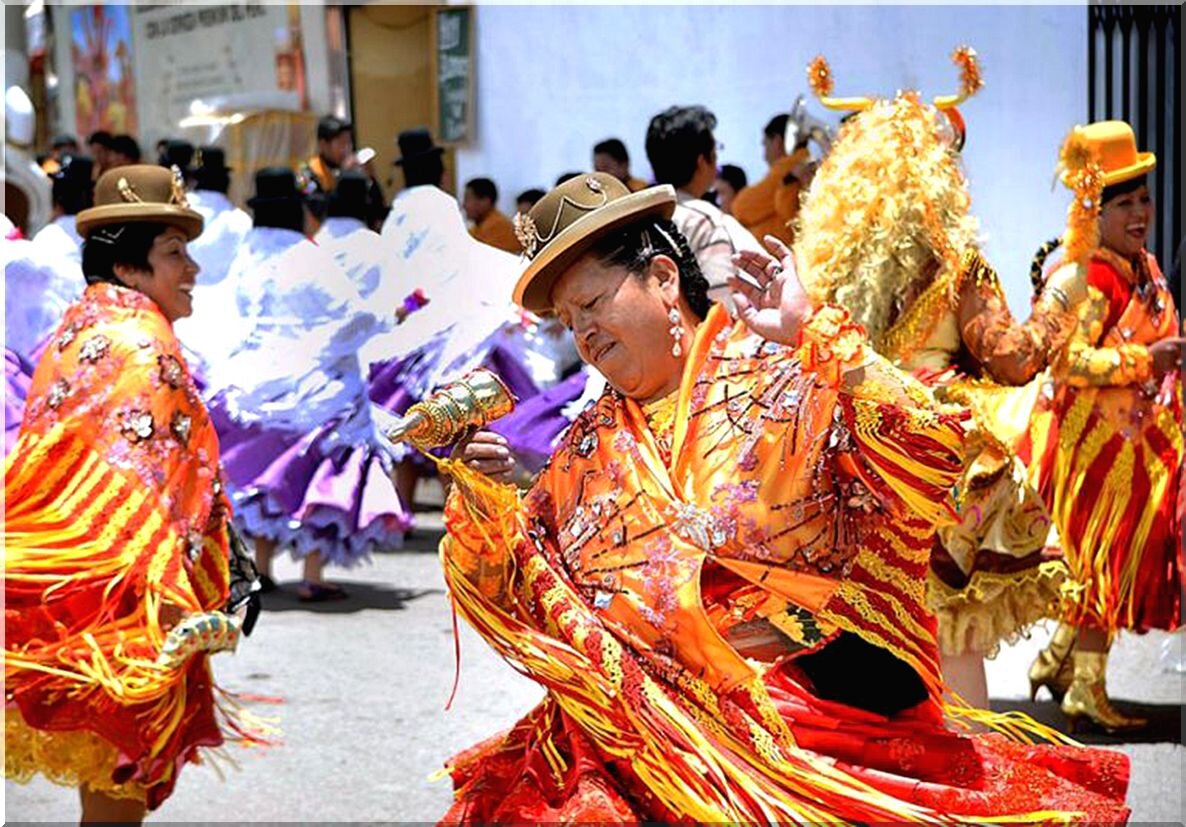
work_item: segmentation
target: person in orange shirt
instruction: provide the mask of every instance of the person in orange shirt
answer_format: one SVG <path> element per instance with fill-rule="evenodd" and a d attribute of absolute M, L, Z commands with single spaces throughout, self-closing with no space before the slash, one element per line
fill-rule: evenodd
<path fill-rule="evenodd" d="M 631 175 L 630 170 L 630 158 L 624 142 L 617 138 L 609 138 L 596 144 L 593 149 L 593 167 L 595 171 L 612 175 L 620 181 L 632 192 L 636 192 L 646 187 L 646 182 Z"/>
<path fill-rule="evenodd" d="M 805 183 L 803 179 L 811 159 L 805 139 L 788 154 L 785 145 L 785 133 L 789 117 L 784 113 L 773 117 L 764 128 L 763 145 L 765 159 L 769 166 L 768 173 L 759 181 L 739 192 L 732 203 L 732 213 L 757 239 L 771 234 L 789 245 L 794 236 L 791 224 L 798 212 L 799 194 Z"/>
<path fill-rule="evenodd" d="M 468 220 L 472 222 L 471 235 L 479 241 L 511 253 L 520 253 L 522 248 L 516 236 L 513 223 L 510 218 L 497 209 L 498 190 L 493 181 L 487 178 L 475 178 L 466 183 L 463 201 L 463 209 Z"/>

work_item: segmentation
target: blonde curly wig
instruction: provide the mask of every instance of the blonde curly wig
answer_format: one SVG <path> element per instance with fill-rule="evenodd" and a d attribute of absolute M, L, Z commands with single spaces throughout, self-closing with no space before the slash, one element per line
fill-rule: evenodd
<path fill-rule="evenodd" d="M 927 285 L 920 282 L 933 272 L 940 279 L 957 270 L 961 253 L 978 242 L 978 224 L 970 212 L 970 194 L 956 154 L 951 148 L 950 125 L 945 116 L 908 91 L 891 100 L 880 100 L 848 121 L 816 174 L 800 210 L 795 245 L 796 259 L 804 285 L 815 300 L 845 306 L 878 346 L 895 318 L 905 312 L 905 301 L 914 299 Z"/>

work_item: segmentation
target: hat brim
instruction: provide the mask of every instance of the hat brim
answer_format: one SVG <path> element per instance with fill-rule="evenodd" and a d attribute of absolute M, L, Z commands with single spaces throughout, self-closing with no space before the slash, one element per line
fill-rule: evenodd
<path fill-rule="evenodd" d="M 76 217 L 76 230 L 85 239 L 90 232 L 105 226 L 124 223 L 160 223 L 176 227 L 182 230 L 191 241 L 199 236 L 203 229 L 203 217 L 194 210 L 166 204 L 138 203 L 140 204 L 118 204 L 97 206 L 81 211 Z"/>
<path fill-rule="evenodd" d="M 402 166 L 409 162 L 413 162 L 424 159 L 430 156 L 438 156 L 444 153 L 444 148 L 439 146 L 407 156 L 402 156 L 394 160 L 393 165 Z"/>
<path fill-rule="evenodd" d="M 1103 177 L 1103 185 L 1107 187 L 1137 178 L 1146 174 L 1156 167 L 1156 158 L 1153 152 L 1139 152 L 1135 163 L 1119 169 L 1106 172 Z"/>
<path fill-rule="evenodd" d="M 625 225 L 648 217 L 671 218 L 676 205 L 675 191 L 669 184 L 639 191 L 613 201 L 576 220 L 545 245 L 531 261 L 515 286 L 514 301 L 526 310 L 539 314 L 552 311 L 551 291 L 559 277 L 598 240 L 608 233 Z"/>

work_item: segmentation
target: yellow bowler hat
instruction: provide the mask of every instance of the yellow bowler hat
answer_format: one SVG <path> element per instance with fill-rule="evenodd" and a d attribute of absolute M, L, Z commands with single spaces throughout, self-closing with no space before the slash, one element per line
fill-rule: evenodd
<path fill-rule="evenodd" d="M 1107 187 L 1145 175 L 1156 166 L 1156 158 L 1153 152 L 1138 152 L 1133 128 L 1124 121 L 1113 120 L 1093 123 L 1081 128 L 1080 135 L 1095 148 L 1103 174 L 1103 185 Z"/>

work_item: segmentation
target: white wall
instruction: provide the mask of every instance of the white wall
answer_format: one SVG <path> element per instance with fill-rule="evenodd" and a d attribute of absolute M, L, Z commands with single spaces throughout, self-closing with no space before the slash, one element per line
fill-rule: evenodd
<path fill-rule="evenodd" d="M 643 141 L 650 116 L 672 104 L 704 104 L 717 115 L 721 163 L 739 163 L 753 180 L 764 172 L 760 143 L 762 127 L 773 114 L 789 107 L 799 93 L 807 93 L 804 68 L 813 56 L 823 52 L 833 68 L 837 95 L 892 94 L 899 88 L 919 88 L 929 97 L 958 91 L 958 71 L 948 57 L 955 46 L 967 43 L 978 49 L 986 88 L 961 107 L 970 131 L 964 157 L 990 260 L 1000 269 L 1014 311 L 1028 312 L 1028 262 L 1038 244 L 1062 230 L 1067 198 L 1064 190 L 1050 190 L 1059 143 L 1071 126 L 1086 119 L 1086 9 L 1082 6 L 1038 7 L 785 7 L 655 6 L 643 7 L 481 6 L 477 11 L 477 140 L 457 154 L 457 182 L 484 174 L 498 182 L 503 210 L 513 211 L 515 194 L 532 186 L 549 187 L 560 172 L 590 168 L 592 144 L 613 135 L 627 142 L 636 176 L 650 178 Z"/>

